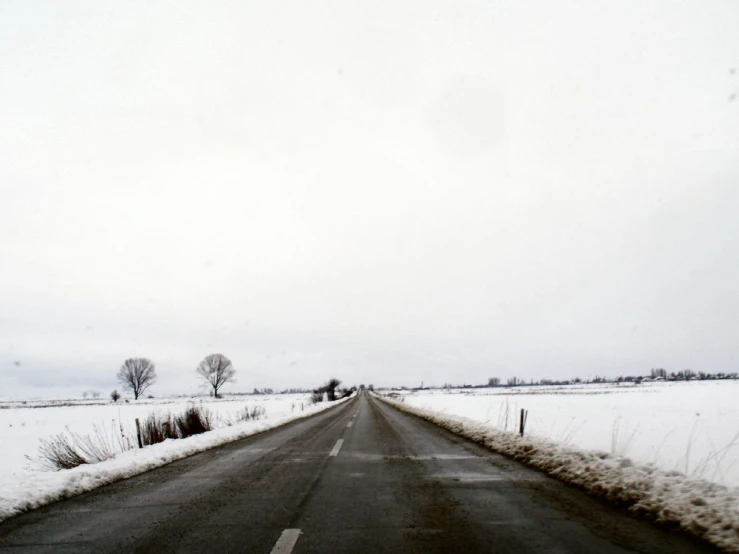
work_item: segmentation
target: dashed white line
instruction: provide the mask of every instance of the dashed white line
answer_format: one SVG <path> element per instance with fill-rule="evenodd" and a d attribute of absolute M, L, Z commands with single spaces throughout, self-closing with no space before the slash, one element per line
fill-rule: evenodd
<path fill-rule="evenodd" d="M 353 421 L 349 421 L 347 425 L 347 428 L 351 428 L 353 424 Z"/>
<path fill-rule="evenodd" d="M 301 533 L 301 529 L 285 529 L 271 551 L 271 554 L 290 554 L 292 551 Z"/>
<path fill-rule="evenodd" d="M 342 445 L 343 445 L 344 439 L 338 439 L 337 443 L 336 444 L 333 448 L 329 455 L 331 457 L 333 457 L 337 456 L 340 450 Z"/>

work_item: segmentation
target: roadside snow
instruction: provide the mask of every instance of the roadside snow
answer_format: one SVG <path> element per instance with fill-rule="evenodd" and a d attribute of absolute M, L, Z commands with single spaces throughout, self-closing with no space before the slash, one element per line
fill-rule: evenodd
<path fill-rule="evenodd" d="M 80 466 L 73 469 L 57 471 L 34 471 L 27 469 L 10 473 L 0 473 L 0 522 L 24 511 L 31 510 L 58 500 L 71 497 L 117 481 L 137 475 L 172 462 L 279 426 L 295 420 L 305 418 L 347 401 L 347 399 L 339 401 L 306 406 L 303 411 L 290 411 L 277 415 L 268 411 L 265 419 L 243 422 L 180 440 L 170 440 L 140 449 L 129 450 L 101 463 Z M 37 444 L 39 437 L 33 437 Z M 76 411 L 86 412 L 85 408 Z"/>
<path fill-rule="evenodd" d="M 526 435 L 569 445 L 581 449 L 603 451 L 627 457 L 640 465 L 652 465 L 666 471 L 676 470 L 690 476 L 728 486 L 739 486 L 739 404 L 735 401 L 739 393 L 739 380 L 718 381 L 660 382 L 637 385 L 611 383 L 559 386 L 498 387 L 491 388 L 396 391 L 404 396 L 405 402 L 417 407 L 468 418 L 503 431 L 517 431 L 521 407 L 527 409 Z"/>
<path fill-rule="evenodd" d="M 309 394 L 275 394 L 248 396 L 228 396 L 219 399 L 209 398 L 169 397 L 123 401 L 117 403 L 83 400 L 10 402 L 0 402 L 0 490 L 6 488 L 8 482 L 23 479 L 34 473 L 35 466 L 26 457 L 35 458 L 42 438 L 46 440 L 58 434 L 96 435 L 99 431 L 111 438 L 124 435 L 135 442 L 135 418 L 143 419 L 152 414 L 181 413 L 190 405 L 194 404 L 208 410 L 216 421 L 216 428 L 225 426 L 224 422 L 233 417 L 237 411 L 258 406 L 265 411 L 266 419 L 278 418 L 301 412 L 308 404 Z"/>
<path fill-rule="evenodd" d="M 525 464 L 537 468 L 562 481 L 580 487 L 592 495 L 603 498 L 627 508 L 632 512 L 662 524 L 675 524 L 687 532 L 730 552 L 739 552 L 739 488 L 723 486 L 703 480 L 690 478 L 676 471 L 660 470 L 651 465 L 636 465 L 628 458 L 604 452 L 581 450 L 545 439 L 533 437 L 521 437 L 516 433 L 494 429 L 490 426 L 467 418 L 445 414 L 417 407 L 381 396 L 380 399 L 406 412 L 413 414 Z"/>

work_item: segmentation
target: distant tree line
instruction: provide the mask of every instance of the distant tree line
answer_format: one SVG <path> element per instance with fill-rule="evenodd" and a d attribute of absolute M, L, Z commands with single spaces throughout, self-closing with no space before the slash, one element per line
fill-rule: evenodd
<path fill-rule="evenodd" d="M 420 389 L 464 389 L 498 387 L 516 387 L 550 385 L 565 385 L 611 383 L 632 383 L 637 384 L 645 382 L 672 381 L 719 380 L 739 379 L 739 373 L 726 373 L 722 372 L 712 373 L 687 369 L 674 372 L 669 372 L 663 368 L 653 368 L 648 375 L 638 376 L 620 376 L 614 377 L 596 376 L 590 379 L 584 379 L 577 377 L 570 379 L 559 380 L 555 379 L 532 379 L 526 380 L 515 376 L 506 379 L 505 385 L 499 377 L 490 377 L 486 384 L 458 384 L 446 383 L 440 386 L 421 386 Z M 407 390 L 409 387 L 400 387 L 401 390 Z"/>
<path fill-rule="evenodd" d="M 256 395 L 279 394 L 295 394 L 308 393 L 312 392 L 312 389 L 304 388 L 297 388 L 275 389 L 266 387 L 262 388 L 255 388 L 250 392 L 233 392 L 229 393 L 229 396 L 252 396 Z"/>

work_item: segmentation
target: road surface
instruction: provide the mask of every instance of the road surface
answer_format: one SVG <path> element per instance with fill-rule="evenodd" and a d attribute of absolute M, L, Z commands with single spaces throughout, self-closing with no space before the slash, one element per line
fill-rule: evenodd
<path fill-rule="evenodd" d="M 713 552 L 708 547 L 640 521 L 537 472 L 362 394 L 356 399 L 317 415 L 168 465 L 133 478 L 22 515 L 0 524 L 0 552 L 91 552 L 242 552 L 271 554 L 334 552 L 409 552 L 596 553 L 651 552 L 672 553 Z"/>

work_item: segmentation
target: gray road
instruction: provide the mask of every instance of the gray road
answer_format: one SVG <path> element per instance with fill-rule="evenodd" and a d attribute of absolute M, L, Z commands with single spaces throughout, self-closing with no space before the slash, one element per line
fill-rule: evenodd
<path fill-rule="evenodd" d="M 684 553 L 713 551 L 685 538 L 631 518 L 560 483 L 362 394 L 357 399 L 314 417 L 192 457 L 139 476 L 14 518 L 0 525 L 0 552 L 251 552 L 255 553 L 362 552 L 490 552 L 603 553 L 642 552 Z"/>

